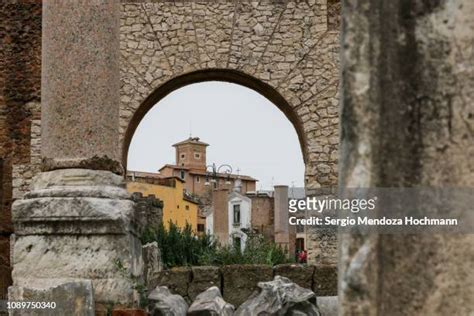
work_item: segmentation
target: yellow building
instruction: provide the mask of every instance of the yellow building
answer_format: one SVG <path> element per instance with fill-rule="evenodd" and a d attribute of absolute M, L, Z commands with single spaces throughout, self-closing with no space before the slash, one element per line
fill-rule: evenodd
<path fill-rule="evenodd" d="M 161 177 L 157 174 L 151 173 L 137 172 L 129 171 L 127 175 L 127 189 L 129 193 L 140 192 L 145 196 L 152 195 L 163 201 L 163 222 L 165 227 L 169 227 L 170 220 L 175 223 L 178 227 L 184 228 L 188 222 L 194 231 L 198 232 L 198 203 L 184 194 L 184 181 L 176 177 L 169 177 L 165 178 Z"/>

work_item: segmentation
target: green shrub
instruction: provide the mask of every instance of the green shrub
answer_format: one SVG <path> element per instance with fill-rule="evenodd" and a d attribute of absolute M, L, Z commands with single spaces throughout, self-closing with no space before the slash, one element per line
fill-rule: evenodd
<path fill-rule="evenodd" d="M 156 228 L 147 227 L 143 233 L 142 238 L 142 243 L 157 242 L 160 249 L 163 263 L 165 267 L 170 268 L 176 266 L 195 265 L 199 265 L 199 259 L 204 252 L 216 248 L 216 243 L 211 236 L 207 235 L 200 236 L 195 234 L 192 229 L 191 225 L 187 224 L 184 228 L 180 228 L 170 221 L 168 230 L 166 229 L 162 223 Z"/>
<path fill-rule="evenodd" d="M 231 246 L 221 246 L 212 251 L 205 252 L 199 261 L 201 265 L 219 265 L 242 264 L 265 264 L 273 266 L 279 264 L 292 262 L 287 255 L 287 251 L 283 249 L 272 241 L 265 239 L 262 235 L 252 234 L 247 237 L 245 250 L 243 251 L 239 248 Z"/>
<path fill-rule="evenodd" d="M 231 246 L 220 246 L 214 238 L 210 235 L 205 234 L 201 235 L 196 235 L 193 231 L 191 226 L 187 225 L 183 228 L 177 227 L 174 223 L 170 222 L 167 230 L 162 223 L 158 228 L 152 228 L 148 227 L 143 233 L 142 238 L 142 243 L 157 241 L 159 247 L 161 251 L 162 260 L 165 267 L 170 268 L 175 266 L 198 265 L 218 265 L 241 264 L 266 264 L 272 266 L 278 264 L 291 262 L 287 255 L 287 250 L 283 249 L 272 241 L 265 239 L 262 235 L 254 234 L 250 234 L 247 239 L 244 251 L 239 248 Z"/>

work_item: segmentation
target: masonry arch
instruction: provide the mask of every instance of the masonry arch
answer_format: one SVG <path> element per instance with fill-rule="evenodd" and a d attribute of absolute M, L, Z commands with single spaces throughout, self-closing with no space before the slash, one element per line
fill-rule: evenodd
<path fill-rule="evenodd" d="M 152 1 L 137 0 L 133 1 L 121 1 L 120 36 L 120 74 L 121 78 L 120 121 L 120 142 L 124 166 L 127 165 L 128 148 L 137 126 L 154 104 L 176 89 L 194 83 L 209 81 L 227 81 L 253 89 L 268 99 L 282 111 L 295 128 L 304 158 L 305 170 L 305 188 L 336 187 L 338 180 L 339 121 L 339 61 L 340 43 L 338 21 L 338 1 L 263 1 L 257 2 L 235 1 L 200 2 Z M 329 261 L 335 260 L 335 252 L 318 249 L 315 242 L 315 250 L 308 246 L 308 256 L 322 262 L 329 262 L 322 255 L 331 257 Z"/>
<path fill-rule="evenodd" d="M 120 120 L 120 140 L 123 162 L 126 167 L 128 146 L 140 120 L 154 104 L 172 91 L 189 84 L 207 81 L 228 81 L 255 90 L 276 105 L 292 123 L 298 135 L 305 164 L 305 181 L 308 188 L 328 187 L 337 185 L 339 132 L 339 31 L 332 21 L 332 6 L 328 6 L 326 1 L 222 2 L 211 3 L 156 1 L 151 2 L 139 0 L 132 2 L 122 1 L 122 12 L 120 22 L 120 73 L 121 79 Z"/>
<path fill-rule="evenodd" d="M 134 134 L 139 124 L 148 112 L 152 108 L 170 93 L 183 87 L 191 84 L 209 81 L 222 81 L 237 84 L 251 89 L 264 96 L 283 112 L 287 118 L 292 124 L 298 136 L 304 162 L 306 165 L 307 157 L 307 141 L 303 126 L 301 119 L 290 105 L 281 94 L 269 85 L 251 76 L 239 71 L 226 69 L 210 69 L 196 71 L 178 76 L 166 82 L 162 85 L 156 88 L 142 103 L 133 114 L 129 122 L 123 138 L 122 151 L 122 162 L 125 168 L 127 165 L 128 151 Z"/>

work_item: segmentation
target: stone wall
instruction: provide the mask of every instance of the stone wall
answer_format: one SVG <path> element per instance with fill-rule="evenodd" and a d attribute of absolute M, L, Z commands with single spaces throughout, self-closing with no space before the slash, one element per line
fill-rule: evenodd
<path fill-rule="evenodd" d="M 132 195 L 132 199 L 135 203 L 135 211 L 141 228 L 152 227 L 156 228 L 162 223 L 163 219 L 163 202 L 155 197 L 155 195 L 149 195 L 144 197 L 141 192 L 134 192 Z"/>
<path fill-rule="evenodd" d="M 167 93 L 189 83 L 211 80 L 231 81 L 248 86 L 268 97 L 284 112 L 293 124 L 299 136 L 306 163 L 306 177 L 308 187 L 334 186 L 337 182 L 338 123 L 339 31 L 330 21 L 332 29 L 328 28 L 328 13 L 326 0 L 268 2 L 224 1 L 212 3 L 156 1 L 152 3 L 143 1 L 122 2 L 121 37 L 121 78 L 122 82 L 120 119 L 121 137 L 124 141 L 124 161 L 133 132 L 146 112 Z"/>
<path fill-rule="evenodd" d="M 188 302 L 192 302 L 198 294 L 213 286 L 219 287 L 225 300 L 233 305 L 238 306 L 246 300 L 257 288 L 257 283 L 263 281 L 268 281 L 272 280 L 274 276 L 278 275 L 287 277 L 302 287 L 313 289 L 317 296 L 333 296 L 337 295 L 337 269 L 333 266 L 306 266 L 294 264 L 285 264 L 273 267 L 262 265 L 231 265 L 220 267 L 210 266 L 188 267 L 178 267 L 167 270 L 161 271 L 156 279 L 148 285 L 149 290 L 159 286 L 167 286 L 174 294 L 178 294 L 184 297 Z"/>
<path fill-rule="evenodd" d="M 3 295 L 10 281 L 9 254 L 9 236 L 12 231 L 11 220 L 11 207 L 12 199 L 17 197 L 24 184 L 23 174 L 30 179 L 35 168 L 31 166 L 33 160 L 30 134 L 38 132 L 34 126 L 39 118 L 38 113 L 40 97 L 41 57 L 41 1 L 5 1 L 0 4 L 0 145 L 0 204 L 0 295 Z"/>

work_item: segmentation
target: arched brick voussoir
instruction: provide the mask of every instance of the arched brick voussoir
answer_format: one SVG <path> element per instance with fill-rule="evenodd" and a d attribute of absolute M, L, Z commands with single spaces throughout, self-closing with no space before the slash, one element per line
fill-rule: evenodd
<path fill-rule="evenodd" d="M 233 25 L 234 25 L 234 18 L 237 1 L 198 2 L 192 1 L 192 7 L 193 19 L 196 35 L 196 40 L 198 45 L 201 68 L 223 68 L 227 67 L 231 45 Z"/>
<path fill-rule="evenodd" d="M 170 78 L 175 70 L 170 62 L 168 57 L 165 53 L 160 42 L 157 37 L 150 22 L 143 3 L 136 4 L 130 4 L 122 5 L 122 13 L 120 27 L 120 49 L 121 57 L 125 59 L 126 63 L 121 65 L 127 68 L 132 68 L 135 73 L 149 84 L 151 84 L 157 80 L 166 80 Z"/>
<path fill-rule="evenodd" d="M 338 34 L 334 32 L 327 32 L 320 35 L 316 43 L 300 61 L 292 67 L 290 71 L 284 79 L 280 81 L 277 87 L 278 90 L 288 90 L 296 92 L 301 91 L 299 94 L 303 102 L 320 93 L 337 85 L 339 81 L 339 40 Z"/>
<path fill-rule="evenodd" d="M 257 67 L 252 74 L 259 78 L 260 74 L 264 74 L 273 85 L 278 86 L 288 75 L 307 55 L 324 35 L 326 31 L 326 27 L 322 17 L 316 16 L 315 11 L 316 2 L 312 2 L 309 6 L 307 2 L 288 2 L 284 10 L 281 14 L 270 39 L 260 60 Z"/>
<path fill-rule="evenodd" d="M 253 2 L 240 2 L 236 8 L 235 22 L 233 26 L 232 35 L 232 43 L 228 63 L 228 67 L 240 70 L 255 75 L 255 71 L 280 21 L 281 15 L 285 9 L 287 4 L 286 2 L 279 2 L 271 3 L 268 1 L 261 1 L 257 3 Z M 265 80 L 269 80 L 269 73 L 260 73 L 260 79 Z"/>
<path fill-rule="evenodd" d="M 178 2 L 173 5 L 165 2 L 150 3 L 146 2 L 142 4 L 142 8 L 153 31 L 155 39 L 159 43 L 163 53 L 167 58 L 174 75 L 192 71 L 202 67 L 199 54 L 199 48 L 193 12 L 193 1 L 185 2 Z"/>

